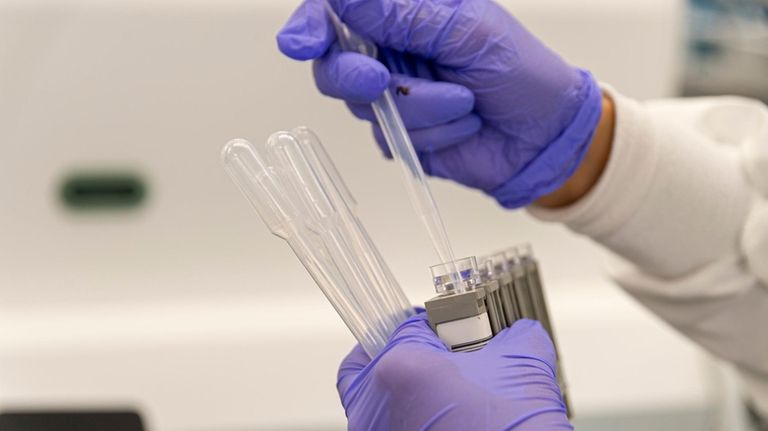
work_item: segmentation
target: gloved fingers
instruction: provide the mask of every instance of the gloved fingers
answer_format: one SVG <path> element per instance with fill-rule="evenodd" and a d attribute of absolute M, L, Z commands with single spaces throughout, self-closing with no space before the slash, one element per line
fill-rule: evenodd
<path fill-rule="evenodd" d="M 354 103 L 370 103 L 380 97 L 383 92 L 388 88 L 390 81 L 390 74 L 386 67 L 376 60 L 361 54 L 350 52 L 344 52 L 334 46 L 327 54 L 314 62 L 313 69 L 316 84 L 320 92 L 328 96 L 345 100 Z"/>
<path fill-rule="evenodd" d="M 413 315 L 399 326 L 392 335 L 389 342 L 382 352 L 375 358 L 371 359 L 358 343 L 344 359 L 339 368 L 337 379 L 337 387 L 343 398 L 349 387 L 366 368 L 373 365 L 387 352 L 397 346 L 414 343 L 420 344 L 439 351 L 446 351 L 447 349 L 427 324 L 426 312 L 423 308 L 415 307 L 417 314 Z"/>
<path fill-rule="evenodd" d="M 507 328 L 495 336 L 486 346 L 483 350 L 488 354 L 501 355 L 506 358 L 516 360 L 525 359 L 538 361 L 546 365 L 555 376 L 557 358 L 554 345 L 549 335 L 539 322 L 526 319 L 522 319 L 515 322 L 512 327 Z"/>
<path fill-rule="evenodd" d="M 474 94 L 464 86 L 446 82 L 438 82 L 401 75 L 393 74 L 390 83 L 389 88 L 396 102 L 406 128 L 411 129 L 419 129 L 433 127 L 459 119 L 471 113 L 474 107 Z M 371 104 L 358 103 L 348 103 L 348 107 L 356 117 L 367 121 L 376 122 L 376 118 Z"/>
<path fill-rule="evenodd" d="M 328 0 L 331 6 L 344 23 L 357 33 L 372 40 L 382 47 L 389 47 L 402 52 L 410 52 L 427 58 L 444 60 L 446 66 L 466 66 L 467 55 L 453 55 L 457 50 L 466 50 L 468 40 L 475 40 L 479 43 L 486 43 L 471 34 L 478 28 L 482 31 L 483 26 L 475 25 L 485 17 L 486 9 L 493 6 L 492 2 L 476 2 L 472 7 L 460 0 L 426 0 L 407 2 L 392 0 L 362 1 L 358 0 Z M 475 54 L 478 49 L 471 49 Z"/>
<path fill-rule="evenodd" d="M 335 40 L 335 32 L 325 10 L 324 0 L 305 0 L 290 17 L 277 36 L 277 43 L 280 51 L 289 57 L 298 60 L 318 59 L 325 54 Z"/>
<path fill-rule="evenodd" d="M 466 141 L 478 133 L 482 128 L 482 121 L 477 115 L 471 114 L 457 120 L 430 128 L 409 130 L 409 135 L 415 149 L 420 156 L 428 156 L 433 152 L 439 151 L 462 143 Z M 373 130 L 374 136 L 386 158 L 391 158 L 391 154 L 389 150 L 382 130 L 377 124 L 373 124 Z M 428 166 L 424 165 L 424 169 L 428 172 Z"/>
<path fill-rule="evenodd" d="M 448 33 L 447 28 L 457 21 L 480 20 L 471 13 L 463 13 L 460 9 L 458 0 L 443 2 L 428 0 L 397 5 L 394 0 L 383 0 L 374 2 L 354 0 L 331 0 L 330 4 L 345 24 L 364 37 L 367 37 L 384 47 L 391 47 L 399 51 L 406 51 L 431 58 L 446 50 L 446 46 L 455 47 L 454 43 L 438 43 L 441 37 Z M 277 36 L 278 46 L 285 55 L 298 60 L 317 59 L 326 52 L 335 39 L 335 31 L 325 11 L 324 0 L 305 0 L 292 15 Z M 456 20 L 458 14 L 462 19 Z"/>
<path fill-rule="evenodd" d="M 403 54 L 395 50 L 387 48 L 380 48 L 378 55 L 380 61 L 387 66 L 391 73 L 409 76 L 418 76 L 415 69 L 412 61 Z"/>
<path fill-rule="evenodd" d="M 450 352 L 431 329 L 425 319 L 417 319 L 410 320 L 401 326 L 383 353 L 379 355 L 369 368 L 364 371 L 377 386 L 384 388 L 390 388 L 412 395 L 422 391 L 433 392 L 439 383 L 451 378 L 458 370 L 452 362 Z"/>
<path fill-rule="evenodd" d="M 391 73 L 396 74 L 403 75 L 425 79 L 432 81 L 436 81 L 435 73 L 430 62 L 420 57 L 387 48 L 381 48 L 379 54 L 379 58 L 387 67 Z"/>
<path fill-rule="evenodd" d="M 337 376 L 337 387 L 339 394 L 343 397 L 352 383 L 360 373 L 371 361 L 367 354 L 363 349 L 360 344 L 357 344 L 349 354 L 345 357 L 340 365 Z"/>
<path fill-rule="evenodd" d="M 425 154 L 425 169 L 429 169 L 431 175 L 442 178 L 450 179 L 466 186 L 489 193 L 505 183 L 516 174 L 527 161 L 535 157 L 539 149 L 535 147 L 528 147 L 524 146 L 493 128 L 484 126 L 480 132 L 458 145 Z"/>
<path fill-rule="evenodd" d="M 403 322 L 395 331 L 385 347 L 375 358 L 370 359 L 359 344 L 345 357 L 340 366 L 337 379 L 337 388 L 345 408 L 355 396 L 356 388 L 359 387 L 361 381 L 365 381 L 373 369 L 377 368 L 383 359 L 389 357 L 389 363 L 393 362 L 398 363 L 403 355 L 410 357 L 410 353 L 402 349 L 416 346 L 427 351 L 443 353 L 448 350 L 428 325 L 425 310 L 416 308 L 420 312 Z"/>
<path fill-rule="evenodd" d="M 385 351 L 391 350 L 393 347 L 409 344 L 416 344 L 434 351 L 440 352 L 444 352 L 448 351 L 447 347 L 442 342 L 429 325 L 426 314 L 426 312 L 421 312 L 408 319 L 397 328 L 391 337 Z"/>

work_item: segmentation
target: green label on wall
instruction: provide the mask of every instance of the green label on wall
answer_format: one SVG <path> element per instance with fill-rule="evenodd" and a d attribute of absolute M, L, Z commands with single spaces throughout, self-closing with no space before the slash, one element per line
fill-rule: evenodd
<path fill-rule="evenodd" d="M 138 208 L 146 199 L 147 189 L 141 178 L 137 175 L 122 173 L 80 173 L 66 177 L 60 189 L 62 202 L 68 207 L 75 210 L 124 209 Z"/>

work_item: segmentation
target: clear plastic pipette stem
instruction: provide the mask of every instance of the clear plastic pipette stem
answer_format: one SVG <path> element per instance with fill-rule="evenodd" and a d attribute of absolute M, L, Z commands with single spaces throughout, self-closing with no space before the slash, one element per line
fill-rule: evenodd
<path fill-rule="evenodd" d="M 329 191 L 329 197 L 334 203 L 341 218 L 340 222 L 346 227 L 350 234 L 350 240 L 354 245 L 360 258 L 364 259 L 374 279 L 370 286 L 377 289 L 389 306 L 390 312 L 397 317 L 396 325 L 410 315 L 411 307 L 407 298 L 364 228 L 356 213 L 356 202 L 319 139 L 312 131 L 304 127 L 298 127 L 291 132 L 299 141 L 310 165 L 316 166 L 321 182 L 326 183 Z"/>
<path fill-rule="evenodd" d="M 436 205 L 422 168 L 395 104 L 393 97 L 389 91 L 385 91 L 381 98 L 373 102 L 372 106 L 378 121 L 381 126 L 390 150 L 403 171 L 404 181 L 412 204 L 421 218 L 441 262 L 446 263 L 454 262 L 455 260 L 445 227 Z"/>
<path fill-rule="evenodd" d="M 390 334 L 381 332 L 376 326 L 371 325 L 366 315 L 360 313 L 359 306 L 346 294 L 345 281 L 331 260 L 329 255 L 323 256 L 324 247 L 314 244 L 308 244 L 307 239 L 312 237 L 293 229 L 293 234 L 287 240 L 292 249 L 338 314 L 369 356 L 373 358 L 386 343 Z"/>
<path fill-rule="evenodd" d="M 313 142 L 313 138 L 306 136 L 307 142 L 302 142 L 295 133 L 278 133 L 271 137 L 267 146 L 268 153 L 273 163 L 291 172 L 290 178 L 286 178 L 286 186 L 292 186 L 303 203 L 302 207 L 308 209 L 314 221 L 320 225 L 325 244 L 335 253 L 334 261 L 338 263 L 346 279 L 358 287 L 349 293 L 358 300 L 361 307 L 370 310 L 371 315 L 382 316 L 386 319 L 384 331 L 392 331 L 406 317 L 404 308 L 398 306 L 390 291 L 400 286 L 389 286 L 388 280 L 380 270 L 378 262 L 374 263 L 373 255 L 366 242 L 359 232 L 360 226 L 359 221 L 354 218 L 340 190 L 342 186 L 334 181 L 331 174 L 325 167 L 313 144 L 320 146 L 319 141 Z"/>
<path fill-rule="evenodd" d="M 336 310 L 344 310 L 349 320 L 345 320 L 354 335 L 365 335 L 366 339 L 370 338 L 366 329 L 373 326 L 367 320 L 372 315 L 352 303 L 353 297 L 344 293 L 349 290 L 345 281 L 322 242 L 317 232 L 307 228 L 307 224 L 294 202 L 289 199 L 279 178 L 279 170 L 268 165 L 256 147 L 246 141 L 236 140 L 228 144 L 224 152 L 227 170 L 273 233 L 287 241 L 307 269 L 318 268 L 324 276 L 318 276 L 317 270 L 311 273 Z M 379 337 L 386 341 L 387 333 Z"/>
<path fill-rule="evenodd" d="M 390 91 L 386 90 L 381 97 L 371 104 L 379 124 L 382 128 L 386 141 L 394 159 L 398 162 L 402 172 L 405 185 L 410 199 L 429 235 L 435 250 L 441 262 L 452 266 L 452 275 L 455 279 L 456 293 L 462 292 L 464 288 L 455 265 L 455 260 L 452 248 L 442 219 L 428 184 L 422 167 Z M 355 34 L 344 25 L 329 4 L 325 1 L 325 7 L 335 29 L 340 46 L 343 50 L 358 52 L 372 57 L 376 56 L 376 46 L 372 43 Z"/>
<path fill-rule="evenodd" d="M 222 152 L 223 161 L 229 174 L 257 211 L 273 233 L 286 240 L 365 351 L 372 357 L 382 349 L 396 328 L 407 316 L 406 307 L 391 298 L 404 295 L 398 284 L 390 283 L 389 270 L 368 238 L 364 228 L 359 222 L 350 222 L 353 218 L 348 206 L 344 203 L 353 200 L 347 191 L 339 192 L 343 186 L 337 172 L 329 172 L 326 168 L 331 160 L 322 160 L 323 156 L 313 153 L 314 157 L 307 157 L 302 145 L 297 145 L 299 138 L 283 131 L 269 139 L 284 139 L 283 157 L 275 162 L 265 146 L 255 146 L 246 141 L 236 140 L 229 143 Z M 317 140 L 313 149 L 322 150 Z"/>

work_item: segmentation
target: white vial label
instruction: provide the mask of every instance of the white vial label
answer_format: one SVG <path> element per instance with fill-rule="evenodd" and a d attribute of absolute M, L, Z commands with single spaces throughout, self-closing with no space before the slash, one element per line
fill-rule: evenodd
<path fill-rule="evenodd" d="M 480 315 L 440 324 L 436 326 L 436 331 L 441 340 L 448 346 L 451 347 L 473 343 L 492 337 L 492 332 L 487 312 Z"/>

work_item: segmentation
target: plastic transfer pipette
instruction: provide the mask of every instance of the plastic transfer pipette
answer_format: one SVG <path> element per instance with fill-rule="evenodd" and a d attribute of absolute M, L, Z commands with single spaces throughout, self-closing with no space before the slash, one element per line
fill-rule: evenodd
<path fill-rule="evenodd" d="M 266 145 L 256 145 L 244 140 L 233 140 L 222 150 L 222 159 L 228 173 L 273 233 L 286 240 L 368 355 L 373 357 L 382 349 L 395 328 L 411 314 L 409 303 L 354 212 L 354 200 L 315 135 L 305 128 L 298 128 L 290 132 L 279 132 L 271 136 Z"/>
<path fill-rule="evenodd" d="M 437 207 L 419 160 L 391 93 L 388 89 L 381 97 L 372 103 L 372 107 L 393 157 L 398 163 L 402 171 L 404 183 L 413 206 L 426 228 L 436 252 L 441 262 L 450 265 L 456 293 L 464 290 L 455 263 L 455 259 L 445 226 Z M 378 55 L 376 45 L 351 31 L 348 27 L 344 25 L 329 4 L 325 1 L 325 7 L 328 15 L 333 23 L 339 44 L 343 50 L 357 52 L 374 58 Z"/>

